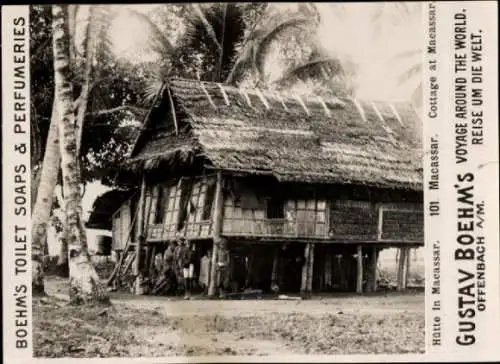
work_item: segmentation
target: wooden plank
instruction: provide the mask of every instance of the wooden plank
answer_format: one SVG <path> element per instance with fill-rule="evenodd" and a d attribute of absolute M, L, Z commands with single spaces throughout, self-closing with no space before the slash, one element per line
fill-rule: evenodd
<path fill-rule="evenodd" d="M 310 257 L 310 243 L 307 243 L 304 250 L 304 255 L 305 261 L 302 268 L 301 287 L 301 296 L 305 296 L 307 292 L 308 274 L 308 268 Z"/>
<path fill-rule="evenodd" d="M 372 269 L 371 276 L 371 291 L 376 293 L 377 289 L 377 281 L 378 277 L 377 276 L 378 272 L 377 268 L 378 260 L 378 251 L 377 247 L 372 247 L 372 251 L 371 262 L 372 263 L 371 268 Z"/>
<path fill-rule="evenodd" d="M 378 240 L 381 240 L 383 231 L 382 232 L 383 226 L 383 207 L 381 206 L 379 206 L 378 211 L 378 230 L 377 228 L 378 234 Z"/>
<path fill-rule="evenodd" d="M 324 255 L 325 257 L 325 271 L 324 273 L 325 277 L 324 284 L 324 288 L 329 287 L 331 287 L 332 283 L 332 277 L 333 255 L 331 251 L 329 251 Z"/>
<path fill-rule="evenodd" d="M 247 268 L 245 286 L 245 288 L 250 288 L 254 283 L 254 279 L 255 257 L 256 253 L 255 252 L 255 248 L 254 246 L 250 246 L 251 251 L 250 254 L 248 261 Z"/>
<path fill-rule="evenodd" d="M 310 244 L 308 268 L 307 294 L 311 296 L 312 291 L 312 287 L 314 272 L 314 267 L 315 253 L 314 255 L 315 249 L 315 244 Z"/>
<path fill-rule="evenodd" d="M 140 267 L 142 256 L 142 248 L 145 241 L 144 236 L 144 226 L 145 218 L 144 220 L 145 208 L 145 196 L 146 186 L 145 177 L 144 174 L 142 178 L 140 194 L 138 204 L 137 226 L 136 233 L 136 258 L 134 264 L 134 274 L 136 277 L 135 294 L 142 294 L 142 285 L 140 271 Z"/>
<path fill-rule="evenodd" d="M 405 280 L 404 274 L 404 270 L 406 261 L 406 248 L 400 248 L 399 251 L 398 267 L 397 280 L 397 291 L 401 291 L 405 289 L 404 279 Z"/>
<path fill-rule="evenodd" d="M 180 134 L 179 133 L 179 129 L 177 120 L 176 115 L 176 113 L 172 96 L 170 89 L 170 87 L 167 87 L 169 102 L 172 119 L 174 126 L 176 135 Z"/>
<path fill-rule="evenodd" d="M 150 262 L 149 260 L 149 265 L 148 269 L 149 277 L 152 277 L 155 267 L 155 262 L 156 250 L 157 244 L 152 244 Z"/>
<path fill-rule="evenodd" d="M 123 264 L 124 264 L 124 260 L 130 247 L 131 247 L 132 243 L 131 234 L 132 236 L 132 227 L 137 217 L 138 213 L 138 209 L 137 208 L 132 219 L 132 223 L 130 226 L 125 244 L 125 246 L 118 262 L 113 270 L 113 271 L 107 281 L 107 285 L 110 285 L 118 274 L 118 277 L 120 274 L 120 270 Z"/>
<path fill-rule="evenodd" d="M 363 291 L 363 256 L 362 247 L 361 245 L 357 245 L 357 273 L 356 292 L 358 293 L 362 293 Z"/>
<path fill-rule="evenodd" d="M 408 288 L 408 282 L 410 279 L 410 273 L 411 253 L 411 248 L 405 248 L 406 252 L 405 268 L 404 280 L 403 287 L 405 290 L 407 286 Z"/>
<path fill-rule="evenodd" d="M 213 297 L 216 293 L 217 277 L 217 264 L 218 248 L 221 237 L 221 233 L 223 214 L 223 204 L 224 200 L 223 191 L 223 179 L 222 174 L 219 170 L 217 173 L 216 189 L 214 199 L 214 219 L 212 232 L 213 246 L 210 273 L 208 295 L 209 297 Z"/>
<path fill-rule="evenodd" d="M 280 250 L 278 246 L 275 247 L 272 269 L 271 280 L 271 285 L 278 284 L 278 278 L 279 258 L 279 254 Z"/>

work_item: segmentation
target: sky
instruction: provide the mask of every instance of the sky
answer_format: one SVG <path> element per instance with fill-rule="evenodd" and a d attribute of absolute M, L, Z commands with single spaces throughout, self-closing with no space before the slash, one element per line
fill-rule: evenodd
<path fill-rule="evenodd" d="M 421 48 L 423 36 L 423 23 L 418 3 L 410 6 L 413 12 L 409 15 L 395 13 L 387 3 L 368 3 L 334 4 L 322 3 L 317 5 L 320 9 L 322 18 L 318 32 L 318 37 L 323 47 L 329 51 L 332 56 L 341 56 L 350 59 L 356 63 L 358 67 L 355 83 L 357 84 L 357 97 L 366 99 L 394 101 L 398 99 L 408 99 L 411 91 L 411 84 L 406 91 L 398 87 L 398 78 L 408 65 L 408 62 L 398 62 L 394 60 L 397 55 L 405 51 Z M 376 12 L 380 12 L 380 21 L 376 24 L 372 20 Z M 339 10 L 343 10 L 341 14 Z"/>

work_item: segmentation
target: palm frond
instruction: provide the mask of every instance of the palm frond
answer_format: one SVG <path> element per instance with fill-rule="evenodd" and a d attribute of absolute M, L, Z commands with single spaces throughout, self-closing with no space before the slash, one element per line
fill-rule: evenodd
<path fill-rule="evenodd" d="M 253 48 L 247 47 L 241 50 L 230 71 L 228 76 L 225 81 L 225 83 L 230 84 L 234 84 L 239 81 L 246 70 L 251 67 L 253 56 Z"/>
<path fill-rule="evenodd" d="M 396 54 L 393 58 L 393 61 L 401 59 L 415 57 L 415 56 L 419 56 L 422 54 L 422 50 L 420 49 L 410 49 Z"/>
<path fill-rule="evenodd" d="M 421 62 L 417 62 L 401 74 L 398 78 L 398 85 L 401 85 L 407 82 L 414 77 L 421 74 L 422 70 L 422 66 L 423 67 Z"/>
<path fill-rule="evenodd" d="M 131 8 L 127 8 L 127 11 L 135 17 L 142 21 L 149 29 L 151 37 L 150 40 L 150 46 L 151 50 L 155 51 L 164 58 L 171 57 L 175 52 L 175 48 L 170 41 L 163 32 L 153 20 L 147 15 L 136 10 Z"/>
<path fill-rule="evenodd" d="M 76 30 L 76 18 L 79 7 L 78 5 L 69 5 L 68 8 L 68 20 L 69 36 L 71 41 L 70 44 L 70 61 L 75 59 L 78 54 L 76 45 L 75 41 L 76 37 L 75 38 Z"/>
<path fill-rule="evenodd" d="M 316 5 L 313 3 L 308 2 L 298 3 L 298 9 L 301 14 L 306 17 L 315 19 L 315 21 L 319 22 L 321 17 L 320 12 Z"/>
<path fill-rule="evenodd" d="M 210 23 L 206 17 L 204 11 L 203 11 L 198 3 L 192 3 L 191 5 L 196 14 L 203 24 L 204 25 L 207 32 L 212 39 L 212 40 L 217 47 L 220 53 L 221 51 L 222 53 L 222 47 L 218 40 L 216 33 L 213 26 Z"/>
<path fill-rule="evenodd" d="M 109 6 L 105 5 L 100 5 L 95 8 L 96 33 L 95 37 L 97 42 L 96 51 L 96 57 L 101 58 L 101 57 L 112 58 L 113 54 L 113 41 L 110 35 L 110 31 L 111 27 L 116 15 L 111 10 Z"/>
<path fill-rule="evenodd" d="M 152 104 L 153 101 L 160 91 L 163 85 L 163 79 L 155 77 L 149 80 L 146 85 L 143 94 L 143 100 L 144 104 Z"/>
<path fill-rule="evenodd" d="M 249 42 L 257 37 L 258 32 L 257 27 L 265 16 L 268 5 L 266 2 L 262 10 L 248 30 L 245 38 L 241 44 L 239 48 L 240 49 L 227 78 L 224 83 L 233 84 L 239 80 L 243 73 L 246 68 L 251 64 L 254 58 L 255 51 L 254 53 L 255 47 L 247 46 Z"/>
<path fill-rule="evenodd" d="M 306 78 L 319 71 L 325 78 L 325 73 L 330 77 L 337 74 L 342 74 L 344 71 L 342 64 L 339 59 L 330 57 L 322 57 L 324 58 L 316 59 L 312 60 L 298 66 L 292 68 L 286 71 L 283 76 L 273 83 L 281 86 L 294 81 L 301 78 Z"/>
<path fill-rule="evenodd" d="M 253 62 L 257 69 L 260 74 L 264 74 L 264 65 L 265 59 L 268 54 L 269 49 L 273 41 L 277 39 L 277 37 L 281 35 L 285 32 L 293 28 L 301 28 L 299 27 L 310 25 L 315 23 L 311 18 L 303 17 L 296 17 L 294 18 L 288 19 L 280 23 L 268 31 L 257 43 L 254 47 L 255 47 L 254 54 L 254 58 Z"/>

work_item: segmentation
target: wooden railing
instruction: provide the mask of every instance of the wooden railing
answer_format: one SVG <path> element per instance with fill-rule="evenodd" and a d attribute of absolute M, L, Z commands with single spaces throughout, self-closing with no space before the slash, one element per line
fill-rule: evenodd
<path fill-rule="evenodd" d="M 223 220 L 223 234 L 227 235 L 238 236 L 276 237 L 292 237 L 315 238 L 324 238 L 328 237 L 327 233 L 326 224 L 322 223 L 321 224 L 307 221 L 300 221 L 284 219 L 255 219 L 233 218 Z"/>
<path fill-rule="evenodd" d="M 417 223 L 410 224 L 410 218 L 416 221 L 423 220 L 422 211 L 414 211 L 382 209 L 379 212 L 379 225 L 373 232 L 359 227 L 352 226 L 348 229 L 337 229 L 330 226 L 329 220 L 324 221 L 313 221 L 305 219 L 263 219 L 243 217 L 225 217 L 222 226 L 222 235 L 270 238 L 294 238 L 334 240 L 345 242 L 349 241 L 411 243 L 423 243 L 423 231 Z M 147 240 L 151 242 L 174 240 L 178 234 L 176 222 L 167 224 L 149 224 L 147 231 Z M 213 233 L 213 222 L 209 220 L 195 222 L 188 222 L 180 234 L 189 239 L 202 239 L 211 238 Z"/>
<path fill-rule="evenodd" d="M 175 239 L 178 233 L 177 231 L 177 223 L 171 223 L 169 224 L 149 224 L 147 231 L 147 241 L 153 242 L 162 241 L 166 241 Z M 202 238 L 209 238 L 212 233 L 212 221 L 206 220 L 207 221 L 193 222 L 187 223 L 182 231 L 179 234 L 189 239 Z"/>

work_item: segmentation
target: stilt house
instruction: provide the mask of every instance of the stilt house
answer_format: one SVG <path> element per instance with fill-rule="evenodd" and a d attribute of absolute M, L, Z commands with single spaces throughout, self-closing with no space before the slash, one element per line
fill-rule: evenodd
<path fill-rule="evenodd" d="M 166 245 L 180 235 L 192 241 L 200 257 L 208 250 L 213 251 L 209 295 L 215 292 L 215 258 L 223 238 L 231 257 L 230 281 L 234 291 L 243 287 L 267 290 L 274 284 L 283 292 L 302 292 L 344 290 L 362 292 L 376 289 L 378 252 L 387 247 L 411 248 L 423 245 L 423 204 L 420 121 L 411 104 L 285 95 L 257 90 L 242 90 L 217 83 L 172 79 L 165 84 L 145 120 L 130 157 L 130 166 L 141 174 L 141 188 L 133 205 L 128 200 L 113 216 L 114 245 L 125 246 L 126 232 L 133 223 L 136 235 L 145 239 L 130 238 L 136 243 L 134 247 L 124 249 L 138 252 L 134 268 L 147 276 L 155 254 L 164 250 Z"/>

